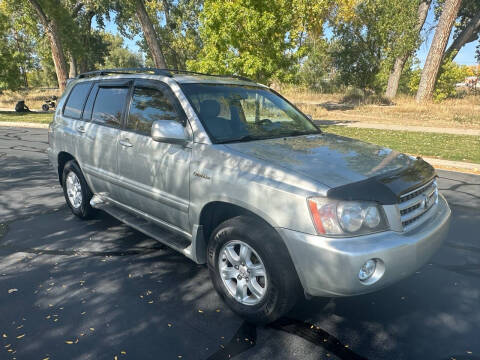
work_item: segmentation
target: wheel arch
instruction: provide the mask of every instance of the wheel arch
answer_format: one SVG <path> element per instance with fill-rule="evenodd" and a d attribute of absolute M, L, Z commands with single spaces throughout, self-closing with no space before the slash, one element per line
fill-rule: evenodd
<path fill-rule="evenodd" d="M 198 217 L 197 224 L 194 225 L 194 235 L 193 239 L 194 245 L 195 259 L 197 263 L 206 263 L 206 251 L 208 242 L 213 231 L 219 224 L 227 220 L 240 215 L 247 216 L 254 218 L 274 229 L 276 225 L 274 221 L 260 211 L 254 209 L 250 209 L 245 206 L 240 205 L 221 199 L 223 200 L 213 200 L 205 204 L 202 208 Z M 279 235 L 279 238 L 283 241 L 283 240 Z"/>
<path fill-rule="evenodd" d="M 69 153 L 64 151 L 60 151 L 57 157 L 58 168 L 57 166 L 58 174 L 58 178 L 61 185 L 62 183 L 62 176 L 65 165 L 68 161 L 72 160 L 76 161 L 76 159 Z"/>

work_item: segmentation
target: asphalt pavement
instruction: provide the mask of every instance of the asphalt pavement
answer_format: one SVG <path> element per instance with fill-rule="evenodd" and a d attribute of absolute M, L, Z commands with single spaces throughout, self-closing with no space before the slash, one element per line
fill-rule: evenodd
<path fill-rule="evenodd" d="M 265 327 L 258 327 L 245 323 L 224 305 L 213 289 L 206 269 L 101 212 L 95 220 L 82 221 L 72 215 L 66 206 L 58 180 L 46 159 L 47 129 L 0 127 L 0 359 L 307 359 L 480 359 L 480 176 L 439 171 L 439 184 L 453 211 L 452 225 L 447 241 L 429 263 L 412 276 L 376 293 L 348 298 L 302 300 L 285 318 Z"/>

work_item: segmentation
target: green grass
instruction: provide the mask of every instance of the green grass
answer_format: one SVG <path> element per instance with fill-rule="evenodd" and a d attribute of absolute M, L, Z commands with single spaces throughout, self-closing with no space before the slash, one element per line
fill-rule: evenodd
<path fill-rule="evenodd" d="M 47 124 L 51 122 L 53 118 L 53 113 L 38 113 L 34 112 L 26 113 L 19 113 L 12 111 L 0 111 L 0 122 L 17 122 L 38 123 Z"/>
<path fill-rule="evenodd" d="M 404 153 L 447 160 L 480 163 L 480 136 L 458 135 L 403 131 L 396 131 L 356 128 L 352 128 L 341 126 L 320 126 L 324 131 L 358 139 L 394 149 Z"/>

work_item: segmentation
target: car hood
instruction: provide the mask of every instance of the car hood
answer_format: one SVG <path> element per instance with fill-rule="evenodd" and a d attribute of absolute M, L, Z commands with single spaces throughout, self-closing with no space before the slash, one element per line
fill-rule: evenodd
<path fill-rule="evenodd" d="M 244 154 L 255 157 L 275 165 L 295 172 L 333 188 L 355 182 L 362 181 L 366 179 L 412 167 L 417 159 L 390 149 L 348 138 L 331 134 L 321 134 L 263 140 L 226 144 L 230 148 Z"/>

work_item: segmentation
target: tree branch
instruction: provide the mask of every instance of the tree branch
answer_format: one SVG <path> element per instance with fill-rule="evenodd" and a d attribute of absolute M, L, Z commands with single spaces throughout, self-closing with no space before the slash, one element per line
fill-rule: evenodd
<path fill-rule="evenodd" d="M 466 27 L 461 31 L 450 46 L 445 52 L 443 57 L 443 61 L 451 55 L 455 50 L 456 52 L 455 56 L 462 47 L 468 43 L 472 42 L 478 39 L 480 28 L 480 13 L 479 13 L 473 17 Z"/>

